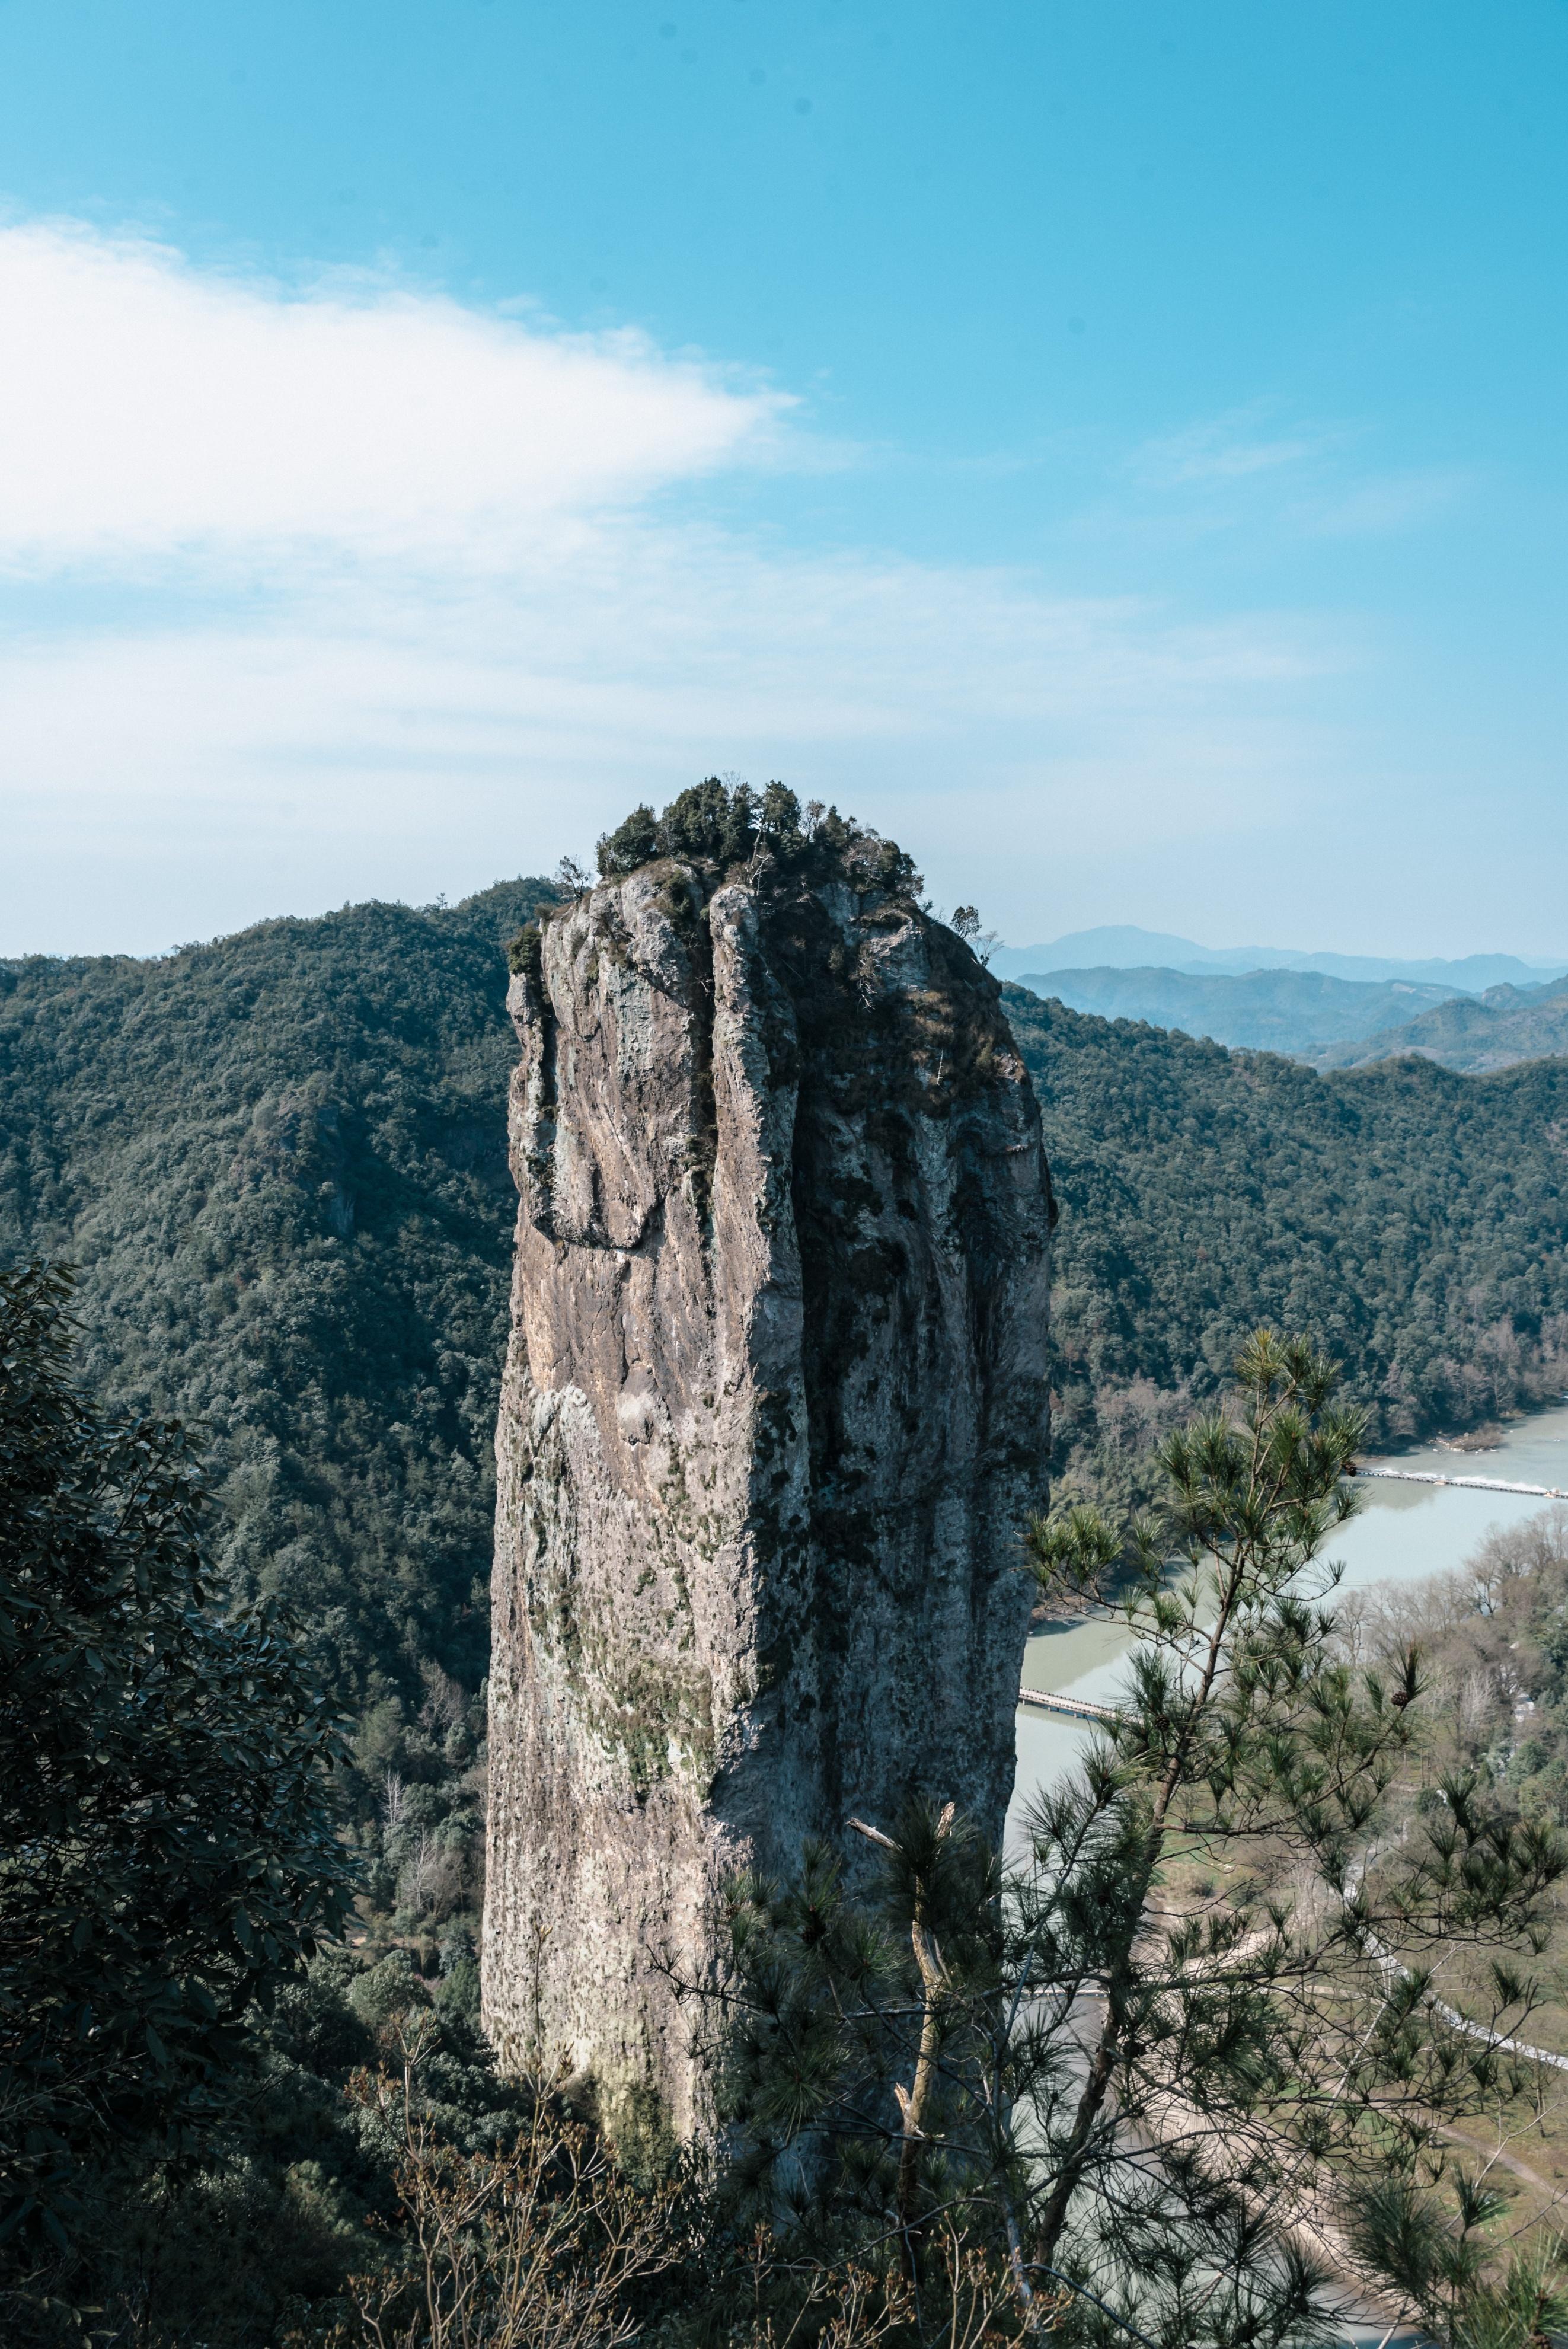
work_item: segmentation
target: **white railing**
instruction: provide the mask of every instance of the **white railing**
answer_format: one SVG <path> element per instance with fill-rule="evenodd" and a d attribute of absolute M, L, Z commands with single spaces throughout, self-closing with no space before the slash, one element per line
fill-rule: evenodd
<path fill-rule="evenodd" d="M 1089 1700 L 1020 1687 L 1019 1703 L 1067 1715 L 1094 1721 L 1115 1719 L 1119 1708 Z"/>
<path fill-rule="evenodd" d="M 1449 1475 L 1434 1472 L 1416 1472 L 1373 1466 L 1359 1466 L 1353 1472 L 1357 1480 L 1368 1479 L 1414 1482 L 1425 1485 L 1522 1495 L 1568 1501 L 1568 1490 L 1480 1476 Z"/>

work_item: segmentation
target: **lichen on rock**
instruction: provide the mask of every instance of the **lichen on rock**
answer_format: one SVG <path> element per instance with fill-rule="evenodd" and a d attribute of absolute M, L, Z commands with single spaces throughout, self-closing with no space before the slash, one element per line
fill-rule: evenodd
<path fill-rule="evenodd" d="M 848 1814 L 889 1816 L 911 1791 L 955 1801 L 998 1834 L 1013 1775 L 1015 1703 L 1030 1600 L 1016 1537 L 1041 1494 L 1048 1442 L 1047 1378 L 1049 1193 L 1036 1102 L 988 972 L 918 901 L 919 877 L 897 847 L 772 785 L 761 799 L 710 782 L 601 843 L 601 879 L 519 943 L 509 1001 L 521 1046 L 510 1116 L 519 1196 L 512 1333 L 500 1412 L 483 2015 L 505 2063 L 573 2078 L 614 2133 L 656 2109 L 679 2135 L 702 2125 L 706 2094 L 673 1981 L 717 1981 L 723 1886 L 740 1867 L 789 1873 L 809 1836 L 842 1843 Z"/>

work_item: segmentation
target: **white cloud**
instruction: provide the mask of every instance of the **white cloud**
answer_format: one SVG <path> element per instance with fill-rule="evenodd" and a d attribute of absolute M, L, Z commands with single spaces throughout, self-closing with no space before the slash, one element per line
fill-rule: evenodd
<path fill-rule="evenodd" d="M 1352 537 L 1390 534 L 1427 523 L 1445 512 L 1475 486 L 1475 476 L 1462 469 L 1434 467 L 1368 478 L 1309 511 L 1306 524 L 1314 533 L 1327 537 Z"/>
<path fill-rule="evenodd" d="M 7 323 L 7 362 L 0 381 L 0 560 L 36 570 L 86 562 L 103 568 L 179 554 L 253 561 L 304 541 L 363 558 L 425 554 L 468 564 L 499 559 L 542 520 L 632 497 L 761 450 L 789 404 L 779 395 L 729 387 L 713 370 L 666 359 L 632 334 L 573 338 L 372 281 L 330 280 L 301 293 L 197 274 L 167 248 L 53 223 L 0 230 L 0 315 Z"/>
<path fill-rule="evenodd" d="M 1149 486 L 1162 489 L 1233 485 L 1260 476 L 1287 471 L 1315 461 L 1342 443 L 1344 434 L 1315 430 L 1264 437 L 1257 412 L 1245 409 L 1204 420 L 1176 433 L 1147 441 L 1135 452 L 1130 469 L 1134 478 Z"/>
<path fill-rule="evenodd" d="M 1169 499 L 1202 529 L 1256 523 L 1260 510 L 1272 514 L 1274 527 L 1283 534 L 1329 538 L 1392 534 L 1432 521 L 1474 486 L 1473 475 L 1458 467 L 1355 469 L 1348 460 L 1365 436 L 1346 426 L 1319 426 L 1269 435 L 1262 409 L 1230 412 L 1142 444 L 1129 461 L 1128 477 L 1140 491 Z"/>
<path fill-rule="evenodd" d="M 1269 615 L 1196 624 L 1137 597 L 1052 595 L 1032 576 L 860 554 L 819 555 L 703 523 L 701 488 L 719 469 L 820 459 L 780 397 L 622 336 L 586 341 L 396 287 L 334 283 L 303 292 L 197 273 L 164 248 L 58 225 L 0 231 L 0 303 L 13 355 L 0 386 L 0 566 L 32 617 L 0 656 L 7 858 L 0 862 L 0 950 L 139 949 L 372 893 L 425 899 L 581 851 L 636 797 L 662 798 L 715 767 L 786 777 L 892 829 L 930 863 L 934 884 L 979 897 L 994 918 L 1037 935 L 1044 875 L 1137 840 L 1201 859 L 1213 839 L 1269 833 L 1286 821 L 1317 741 L 1302 707 L 1318 678 L 1350 660 L 1334 631 Z"/>
<path fill-rule="evenodd" d="M 141 945 L 373 892 L 423 899 L 503 869 L 547 869 L 562 852 L 580 854 L 638 797 L 660 802 L 698 774 L 733 767 L 841 801 L 934 861 L 995 854 L 1001 841 L 1022 920 L 1041 864 L 1102 834 L 1155 842 L 1276 822 L 1300 745 L 1293 702 L 1337 649 L 1310 650 L 1295 629 L 1258 622 L 1181 627 L 1135 601 L 1048 599 L 1014 577 L 872 560 L 767 556 L 704 531 L 587 526 L 541 571 L 407 597 L 361 582 L 351 598 L 327 587 L 263 622 L 114 631 L 18 647 L 0 667 L 9 763 L 31 786 L 12 803 L 12 847 L 45 864 L 88 839 L 160 888 L 207 889 L 208 916 L 163 915 Z M 293 897 L 253 894 L 279 854 L 301 877 Z"/>

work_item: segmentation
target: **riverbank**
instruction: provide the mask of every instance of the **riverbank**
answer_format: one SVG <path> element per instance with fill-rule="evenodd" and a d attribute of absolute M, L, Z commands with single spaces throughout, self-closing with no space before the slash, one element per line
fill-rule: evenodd
<path fill-rule="evenodd" d="M 1568 1405 L 1556 1405 L 1508 1426 L 1495 1447 L 1482 1453 L 1434 1444 L 1367 1462 L 1368 1465 L 1446 1481 L 1412 1484 L 1371 1476 L 1358 1483 L 1358 1513 L 1326 1544 L 1323 1558 L 1340 1569 L 1341 1588 L 1348 1591 L 1421 1580 L 1461 1568 L 1491 1529 L 1525 1522 L 1554 1504 L 1540 1494 L 1495 1490 L 1514 1484 L 1568 1489 Z M 1124 1624 L 1081 1620 L 1041 1623 L 1027 1642 L 1022 1677 L 1024 1685 L 1093 1703 L 1115 1703 L 1122 1693 L 1130 1640 Z M 1023 1813 L 1037 1791 L 1072 1771 L 1095 1732 L 1092 1723 L 1021 1706 L 1016 1720 L 1017 1771 L 1008 1825 L 1009 1847 L 1021 1844 Z M 1568 2173 L 1559 2161 L 1554 2126 L 1542 2116 L 1547 2134 L 1530 2142 L 1522 2163 L 1516 2148 L 1461 2140 L 1484 2166 L 1490 2159 L 1511 2172 L 1522 2192 L 1512 2220 L 1528 2222 L 1551 2213 L 1568 2190 Z M 1385 2337 L 1384 2322 L 1349 2324 L 1341 2338 L 1348 2349 L 1371 2349 Z M 1550 2046 L 1557 2043 L 1558 2010 L 1547 2008 L 1525 2034 Z M 1414 2349 L 1418 2335 L 1400 2331 L 1388 2349 Z M 1455 1478 L 1486 1478 L 1489 1484 L 1455 1483 Z"/>

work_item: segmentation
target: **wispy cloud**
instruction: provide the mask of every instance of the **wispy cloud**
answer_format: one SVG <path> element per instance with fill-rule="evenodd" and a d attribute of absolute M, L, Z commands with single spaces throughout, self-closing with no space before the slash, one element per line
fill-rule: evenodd
<path fill-rule="evenodd" d="M 1144 443 L 1129 459 L 1125 474 L 1137 492 L 1181 508 L 1191 526 L 1205 530 L 1256 524 L 1261 510 L 1283 533 L 1327 537 L 1387 534 L 1419 526 L 1443 513 L 1473 486 L 1472 475 L 1459 467 L 1388 467 L 1368 455 L 1367 431 L 1344 423 L 1271 429 L 1266 409 L 1233 410 Z"/>
<path fill-rule="evenodd" d="M 1441 517 L 1475 488 L 1477 476 L 1465 469 L 1435 467 L 1377 474 L 1346 487 L 1340 494 L 1327 496 L 1308 509 L 1305 524 L 1314 533 L 1328 537 L 1372 536 L 1388 534 L 1418 527 Z"/>
<path fill-rule="evenodd" d="M 1262 413 L 1249 409 L 1198 422 L 1177 433 L 1145 441 L 1133 454 L 1127 468 L 1132 479 L 1145 486 L 1161 489 L 1235 484 L 1313 465 L 1342 446 L 1346 437 L 1342 431 L 1321 429 L 1268 433 Z"/>
<path fill-rule="evenodd" d="M 1299 784 L 1312 681 L 1350 658 L 1333 631 L 1284 614 L 1198 622 L 1141 597 L 1056 595 L 1028 574 L 912 562 L 877 551 L 817 554 L 705 520 L 703 486 L 722 471 L 817 463 L 821 454 L 793 404 L 770 388 L 625 336 L 584 339 L 402 286 L 337 279 L 298 289 L 196 272 L 166 248 L 54 223 L 0 232 L 0 295 L 15 354 L 0 384 L 0 576 L 27 616 L 0 654 L 9 854 L 0 884 L 0 947 L 139 947 L 371 892 L 423 897 L 578 852 L 635 796 L 659 797 L 715 765 L 792 778 L 895 829 L 959 883 L 1006 842 L 1006 874 L 984 891 L 998 919 L 1030 924 L 1045 860 L 1120 839 L 1187 840 L 1277 823 Z"/>

